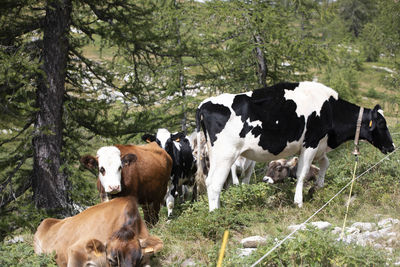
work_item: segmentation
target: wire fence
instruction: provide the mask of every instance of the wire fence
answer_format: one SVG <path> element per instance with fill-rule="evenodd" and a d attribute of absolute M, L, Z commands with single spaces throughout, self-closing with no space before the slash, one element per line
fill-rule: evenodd
<path fill-rule="evenodd" d="M 350 181 L 340 190 L 330 199 L 307 219 L 289 234 L 284 238 L 280 241 L 266 253 L 258 260 L 250 266 L 253 267 L 260 263 L 269 255 L 275 250 L 281 246 L 284 242 L 292 237 L 298 230 L 302 229 L 305 224 L 307 223 L 321 211 L 331 202 L 339 195 L 350 185 L 351 185 L 352 181 Z M 400 148 L 398 146 L 397 148 L 388 154 L 369 168 L 355 178 L 354 181 L 358 180 L 361 177 L 367 173 L 381 163 L 388 158 L 393 154 Z"/>

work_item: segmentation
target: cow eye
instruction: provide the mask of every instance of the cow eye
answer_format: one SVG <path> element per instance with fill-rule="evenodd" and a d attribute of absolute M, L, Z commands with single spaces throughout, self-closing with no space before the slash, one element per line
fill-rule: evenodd
<path fill-rule="evenodd" d="M 104 167 L 102 167 L 100 168 L 100 172 L 103 176 L 105 174 L 105 170 Z"/>
<path fill-rule="evenodd" d="M 110 266 L 118 266 L 118 263 L 116 259 L 112 258 L 108 258 L 108 263 L 109 261 Z"/>

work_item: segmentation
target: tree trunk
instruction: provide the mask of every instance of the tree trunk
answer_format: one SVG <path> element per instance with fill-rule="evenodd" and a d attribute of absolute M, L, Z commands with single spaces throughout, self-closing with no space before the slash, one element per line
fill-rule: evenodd
<path fill-rule="evenodd" d="M 71 0 L 47 0 L 46 14 L 43 35 L 43 63 L 41 68 L 43 72 L 38 79 L 37 98 L 37 103 L 38 111 L 36 116 L 35 129 L 35 135 L 33 139 L 34 161 L 32 183 L 34 202 L 37 208 L 42 208 L 61 211 L 65 213 L 65 209 L 68 205 L 67 178 L 60 168 L 62 164 L 61 152 L 62 150 L 62 139 L 63 122 L 62 118 L 63 104 L 63 99 L 65 91 L 65 80 L 69 45 L 68 34 L 71 18 Z"/>
<path fill-rule="evenodd" d="M 187 121 L 186 100 L 185 82 L 184 79 L 184 69 L 182 57 L 181 53 L 181 49 L 178 56 L 177 57 L 177 62 L 179 71 L 178 76 L 179 74 L 179 87 L 181 92 L 182 100 L 182 114 L 181 127 L 182 131 L 186 134 L 187 130 L 187 126 L 186 125 Z M 180 27 L 180 23 L 178 18 L 175 19 L 177 41 L 177 45 L 180 50 L 181 48 L 181 42 Z M 179 9 L 177 1 L 174 1 L 174 5 L 176 9 Z"/>
<path fill-rule="evenodd" d="M 262 87 L 266 87 L 267 85 L 266 81 L 268 70 L 264 53 L 260 47 L 260 45 L 264 43 L 263 42 L 262 37 L 257 34 L 254 35 L 254 40 L 257 45 L 254 50 L 255 56 L 256 56 L 257 66 L 257 71 L 258 81 L 259 83 Z"/>

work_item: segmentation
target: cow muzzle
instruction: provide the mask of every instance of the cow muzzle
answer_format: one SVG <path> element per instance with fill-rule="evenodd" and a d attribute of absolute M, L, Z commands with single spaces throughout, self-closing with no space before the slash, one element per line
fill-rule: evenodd
<path fill-rule="evenodd" d="M 108 185 L 105 189 L 106 193 L 113 194 L 115 194 L 121 192 L 121 185 Z"/>
<path fill-rule="evenodd" d="M 263 182 L 270 183 L 270 184 L 274 184 L 274 180 L 270 177 L 266 176 L 263 177 Z"/>

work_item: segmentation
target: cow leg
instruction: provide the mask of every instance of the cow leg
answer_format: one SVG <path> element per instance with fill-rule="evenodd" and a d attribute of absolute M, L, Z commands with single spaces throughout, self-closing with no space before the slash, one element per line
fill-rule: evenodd
<path fill-rule="evenodd" d="M 160 204 L 158 204 L 158 209 L 157 206 L 154 201 L 152 204 L 145 204 L 142 206 L 144 217 L 145 220 L 149 227 L 151 227 L 155 225 L 158 221 L 158 213 L 160 209 Z"/>
<path fill-rule="evenodd" d="M 319 161 L 319 165 L 320 169 L 317 177 L 316 184 L 317 188 L 322 188 L 324 185 L 324 178 L 327 170 L 329 166 L 329 160 L 325 153 L 322 158 Z"/>
<path fill-rule="evenodd" d="M 235 157 L 229 157 L 222 160 L 218 162 L 213 162 L 210 157 L 210 170 L 208 176 L 206 180 L 207 191 L 209 202 L 209 212 L 220 207 L 220 194 L 229 173 L 230 168 L 235 160 Z"/>
<path fill-rule="evenodd" d="M 174 206 L 174 201 L 175 199 L 171 193 L 172 189 L 171 187 L 174 186 L 170 184 L 167 191 L 166 200 L 166 204 L 168 212 L 168 216 L 169 218 L 172 214 L 172 213 Z"/>
<path fill-rule="evenodd" d="M 244 172 L 244 177 L 242 181 L 242 184 L 249 184 L 250 182 L 251 176 L 253 172 L 255 165 L 255 161 L 252 161 L 248 167 Z"/>
<path fill-rule="evenodd" d="M 303 150 L 299 158 L 299 161 L 297 170 L 296 174 L 297 178 L 296 190 L 295 192 L 294 203 L 298 205 L 298 207 L 302 207 L 303 205 L 303 187 L 305 178 L 307 175 L 312 162 L 317 151 L 317 149 L 309 148 L 305 148 L 307 149 Z"/>
<path fill-rule="evenodd" d="M 159 218 L 159 214 L 160 208 L 162 202 L 160 201 L 158 202 L 156 201 L 152 203 L 152 210 L 153 214 L 152 217 L 154 218 L 152 224 L 154 225 L 158 222 Z"/>
<path fill-rule="evenodd" d="M 238 174 L 237 176 L 236 166 L 234 165 L 232 165 L 230 170 L 231 172 L 232 179 L 232 183 L 235 185 L 239 185 Z"/>

